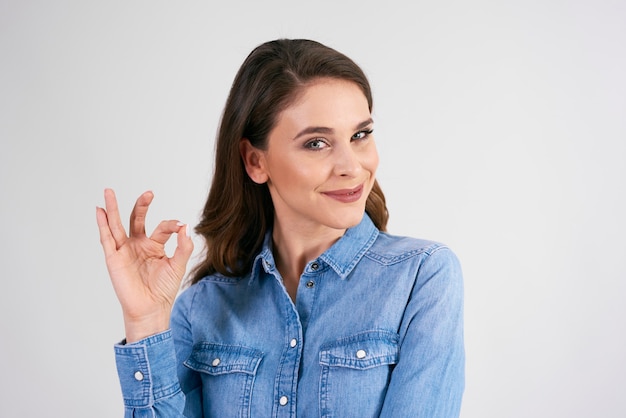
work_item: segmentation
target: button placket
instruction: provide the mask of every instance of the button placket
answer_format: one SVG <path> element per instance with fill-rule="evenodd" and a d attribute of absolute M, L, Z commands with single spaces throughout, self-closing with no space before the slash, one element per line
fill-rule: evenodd
<path fill-rule="evenodd" d="M 315 272 L 319 270 L 320 269 L 320 265 L 319 262 L 315 261 L 312 261 L 310 265 L 310 270 L 314 271 Z M 311 289 L 315 286 L 315 281 L 313 280 L 308 280 L 305 284 L 306 288 Z"/>

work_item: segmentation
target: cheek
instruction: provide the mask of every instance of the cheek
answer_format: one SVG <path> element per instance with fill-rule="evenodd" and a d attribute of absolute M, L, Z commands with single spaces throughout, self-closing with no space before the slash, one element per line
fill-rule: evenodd
<path fill-rule="evenodd" d="M 307 180 L 311 178 L 315 171 L 315 166 L 312 164 L 298 163 L 287 157 L 275 159 L 271 165 L 270 174 L 271 180 L 276 184 L 282 184 L 286 186 L 303 184 L 307 182 Z"/>
<path fill-rule="evenodd" d="M 365 168 L 372 172 L 373 175 L 376 171 L 379 163 L 379 156 L 376 148 L 373 142 L 370 148 L 366 151 L 364 158 L 364 162 L 363 164 Z"/>

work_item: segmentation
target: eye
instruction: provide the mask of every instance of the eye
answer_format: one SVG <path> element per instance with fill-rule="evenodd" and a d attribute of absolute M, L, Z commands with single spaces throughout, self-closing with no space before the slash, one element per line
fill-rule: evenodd
<path fill-rule="evenodd" d="M 311 150 L 320 150 L 325 148 L 329 145 L 321 138 L 315 138 L 305 143 L 304 147 Z"/>
<path fill-rule="evenodd" d="M 365 139 L 369 137 L 369 135 L 373 133 L 373 129 L 369 129 L 371 130 L 363 130 L 358 132 L 353 135 L 351 139 L 354 140 L 361 140 Z"/>

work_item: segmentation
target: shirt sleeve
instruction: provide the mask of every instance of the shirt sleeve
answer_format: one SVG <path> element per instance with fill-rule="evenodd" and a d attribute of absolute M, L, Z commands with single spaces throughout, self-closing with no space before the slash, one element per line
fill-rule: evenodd
<path fill-rule="evenodd" d="M 126 418 L 163 417 L 173 418 L 182 417 L 185 403 L 185 397 L 180 387 L 176 371 L 177 365 L 175 349 L 171 334 L 169 330 L 130 344 L 119 343 L 114 346 L 117 369 L 124 400 Z"/>
<path fill-rule="evenodd" d="M 398 364 L 394 367 L 380 417 L 453 418 L 459 417 L 464 385 L 465 355 L 463 337 L 463 285 L 461 268 L 457 258 L 447 247 L 440 247 L 427 256 L 418 269 L 415 285 L 406 308 L 400 331 L 401 343 Z"/>

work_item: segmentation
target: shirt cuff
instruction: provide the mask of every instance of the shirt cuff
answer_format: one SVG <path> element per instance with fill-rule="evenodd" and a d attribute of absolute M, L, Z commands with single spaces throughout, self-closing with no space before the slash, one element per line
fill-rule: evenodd
<path fill-rule="evenodd" d="M 162 398 L 171 396 L 180 391 L 179 383 L 176 370 L 176 357 L 174 345 L 170 330 L 169 330 L 127 345 L 124 340 L 114 346 L 117 369 L 125 405 L 127 407 L 141 408 L 153 406 L 155 402 Z"/>

